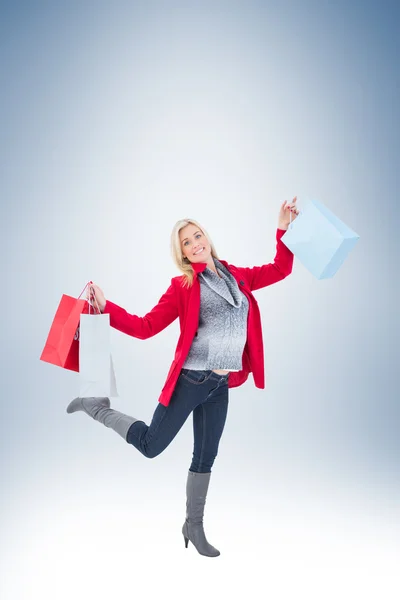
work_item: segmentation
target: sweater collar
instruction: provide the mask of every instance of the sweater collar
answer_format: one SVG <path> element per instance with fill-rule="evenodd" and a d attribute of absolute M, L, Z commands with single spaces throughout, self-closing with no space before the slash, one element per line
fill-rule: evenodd
<path fill-rule="evenodd" d="M 200 275 L 202 279 L 207 285 L 211 289 L 220 296 L 224 298 L 227 302 L 236 308 L 240 307 L 242 303 L 242 296 L 236 280 L 229 270 L 220 260 L 214 258 L 215 264 L 219 272 L 219 275 L 215 274 L 211 269 L 205 269 Z"/>

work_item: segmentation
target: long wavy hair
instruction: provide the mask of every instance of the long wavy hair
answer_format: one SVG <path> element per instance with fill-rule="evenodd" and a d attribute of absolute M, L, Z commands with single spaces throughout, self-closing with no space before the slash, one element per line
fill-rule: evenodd
<path fill-rule="evenodd" d="M 195 225 L 205 236 L 211 247 L 211 254 L 213 258 L 220 259 L 210 237 L 204 228 L 196 220 L 189 218 L 178 220 L 172 230 L 170 241 L 170 248 L 172 257 L 175 264 L 184 277 L 183 282 L 183 286 L 190 287 L 193 285 L 194 275 L 194 271 L 189 260 L 185 257 L 183 257 L 179 233 L 185 227 L 190 224 Z"/>

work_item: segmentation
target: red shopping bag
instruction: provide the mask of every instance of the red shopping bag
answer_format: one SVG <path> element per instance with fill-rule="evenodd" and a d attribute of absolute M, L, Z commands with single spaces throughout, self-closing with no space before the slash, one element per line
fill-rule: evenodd
<path fill-rule="evenodd" d="M 85 300 L 80 298 L 89 283 L 85 287 L 77 299 L 67 295 L 63 294 L 51 326 L 40 360 L 74 371 L 79 372 L 79 331 L 80 315 L 89 313 L 94 308 Z"/>

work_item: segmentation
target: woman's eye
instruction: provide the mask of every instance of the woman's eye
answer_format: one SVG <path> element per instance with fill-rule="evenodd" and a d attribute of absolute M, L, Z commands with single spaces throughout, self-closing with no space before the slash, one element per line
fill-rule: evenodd
<path fill-rule="evenodd" d="M 195 238 L 201 237 L 203 235 L 201 234 L 196 234 Z M 184 242 L 184 246 L 185 246 L 190 242 L 186 241 Z"/>

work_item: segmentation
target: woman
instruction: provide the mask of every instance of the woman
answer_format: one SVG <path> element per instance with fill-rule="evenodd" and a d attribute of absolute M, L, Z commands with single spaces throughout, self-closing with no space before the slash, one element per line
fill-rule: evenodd
<path fill-rule="evenodd" d="M 187 548 L 189 539 L 201 555 L 214 557 L 221 553 L 206 540 L 203 525 L 204 510 L 211 472 L 225 423 L 228 405 L 228 389 L 243 384 L 251 371 L 257 388 L 264 388 L 263 342 L 259 309 L 252 291 L 270 285 L 287 277 L 292 271 L 293 255 L 280 239 L 289 226 L 291 213 L 294 220 L 298 213 L 295 197 L 292 203 L 284 202 L 280 208 L 277 233 L 277 252 L 273 263 L 251 268 L 236 267 L 219 258 L 207 232 L 195 220 L 187 219 L 176 222 L 171 237 L 171 249 L 175 264 L 184 275 L 172 278 L 171 284 L 156 306 L 143 317 L 134 316 L 105 298 L 103 291 L 96 285 L 91 285 L 86 298 L 98 306 L 103 313 L 109 313 L 111 326 L 138 339 L 146 339 L 157 334 L 179 317 L 181 332 L 171 367 L 150 424 L 112 409 L 108 398 L 76 398 L 68 405 L 67 412 L 83 411 L 96 420 L 113 429 L 148 458 L 157 457 L 170 443 L 193 411 L 194 450 L 186 484 L 186 517 L 182 531 Z"/>

